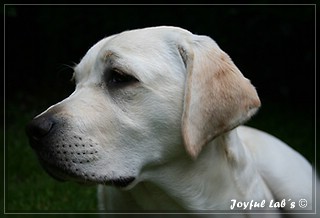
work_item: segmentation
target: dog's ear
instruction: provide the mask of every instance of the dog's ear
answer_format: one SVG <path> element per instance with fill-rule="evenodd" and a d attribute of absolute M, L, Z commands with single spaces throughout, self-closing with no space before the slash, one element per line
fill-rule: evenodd
<path fill-rule="evenodd" d="M 204 36 L 194 36 L 194 39 L 185 45 L 178 47 L 179 51 L 187 70 L 187 76 L 185 88 L 184 107 L 182 119 L 182 133 L 186 149 L 193 159 L 197 157 L 204 145 L 205 145 L 221 134 L 234 128 L 248 120 L 257 110 L 260 106 L 260 101 L 256 91 L 248 79 L 245 78 L 226 53 L 221 50 L 218 46 L 211 38 Z"/>

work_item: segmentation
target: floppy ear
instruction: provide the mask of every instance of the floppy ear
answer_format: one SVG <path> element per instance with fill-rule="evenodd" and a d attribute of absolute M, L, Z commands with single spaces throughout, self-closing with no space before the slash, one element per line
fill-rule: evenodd
<path fill-rule="evenodd" d="M 194 40 L 190 42 L 184 47 L 178 47 L 187 69 L 187 76 L 185 88 L 184 109 L 182 119 L 182 133 L 187 152 L 194 158 L 198 156 L 203 146 L 221 134 L 234 128 L 248 120 L 257 110 L 260 106 L 260 101 L 256 91 L 248 79 L 245 78 L 226 53 L 221 50 L 218 46 L 211 38 L 204 36 L 194 36 Z"/>

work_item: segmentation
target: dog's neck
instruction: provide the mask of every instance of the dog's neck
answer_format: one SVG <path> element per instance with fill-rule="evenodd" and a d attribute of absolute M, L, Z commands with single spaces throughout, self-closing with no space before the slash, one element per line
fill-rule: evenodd
<path fill-rule="evenodd" d="M 181 155 L 170 162 L 157 168 L 153 168 L 149 171 L 145 173 L 146 181 L 138 183 L 135 187 L 123 194 L 130 195 L 130 199 L 136 202 L 136 206 L 141 207 L 141 209 L 155 209 L 168 210 L 172 209 L 179 210 L 217 210 L 230 209 L 231 199 L 252 200 L 261 200 L 259 199 L 247 199 L 247 196 L 257 196 L 262 199 L 270 198 L 271 195 L 265 192 L 265 184 L 252 167 L 255 164 L 247 164 L 252 161 L 238 136 L 235 129 L 217 138 L 205 147 L 197 159 L 193 160 L 186 155 Z M 226 203 L 220 200 L 226 198 Z M 256 193 L 261 191 L 261 195 Z"/>

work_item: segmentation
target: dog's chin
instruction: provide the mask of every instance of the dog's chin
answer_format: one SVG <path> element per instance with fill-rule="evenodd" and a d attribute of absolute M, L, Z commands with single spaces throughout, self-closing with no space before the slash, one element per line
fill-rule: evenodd
<path fill-rule="evenodd" d="M 49 164 L 42 160 L 40 160 L 40 162 L 42 166 L 49 175 L 56 180 L 62 182 L 68 181 L 72 181 L 83 185 L 95 185 L 99 184 L 112 186 L 120 188 L 126 190 L 132 188 L 135 180 L 135 176 L 121 176 L 114 178 L 109 178 L 101 176 L 99 178 L 98 176 L 92 177 L 87 176 L 87 174 L 80 172 L 74 172 L 74 171 L 70 169 L 66 169 L 62 167 L 56 166 Z"/>

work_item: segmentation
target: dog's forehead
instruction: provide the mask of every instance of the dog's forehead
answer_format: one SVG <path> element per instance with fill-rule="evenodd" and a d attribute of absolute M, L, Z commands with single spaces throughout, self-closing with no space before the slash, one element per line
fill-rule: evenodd
<path fill-rule="evenodd" d="M 159 55 L 169 53 L 171 49 L 183 39 L 193 34 L 185 30 L 179 28 L 171 27 L 155 27 L 151 28 L 148 28 L 132 30 L 123 32 L 108 38 L 103 42 L 97 43 L 97 47 L 101 47 L 92 51 L 97 53 L 95 56 L 102 58 L 111 53 L 117 54 L 129 57 L 138 56 L 145 57 L 149 57 L 149 58 L 153 55 Z"/>
<path fill-rule="evenodd" d="M 136 56 L 150 57 L 150 55 L 159 54 L 165 55 L 170 52 L 168 49 L 169 47 L 178 43 L 183 38 L 187 38 L 194 35 L 188 31 L 181 28 L 175 27 L 162 26 L 160 27 L 153 27 L 141 29 L 132 30 L 123 32 L 118 34 L 107 37 L 101 40 L 91 47 L 81 61 L 75 68 L 75 72 L 89 72 L 98 58 L 101 58 L 111 51 L 116 53 L 122 54 L 133 57 L 133 55 Z"/>
<path fill-rule="evenodd" d="M 90 48 L 85 57 L 88 56 L 96 55 L 101 49 L 109 47 L 113 47 L 117 50 L 117 47 L 130 49 L 131 48 L 143 48 L 151 46 L 151 47 L 155 47 L 159 48 L 160 46 L 155 43 L 158 42 L 166 42 L 178 40 L 184 37 L 189 37 L 193 34 L 188 31 L 177 27 L 172 27 L 162 26 L 160 27 L 152 27 L 148 28 L 125 31 L 121 33 L 107 37 L 101 40 L 94 45 Z"/>

